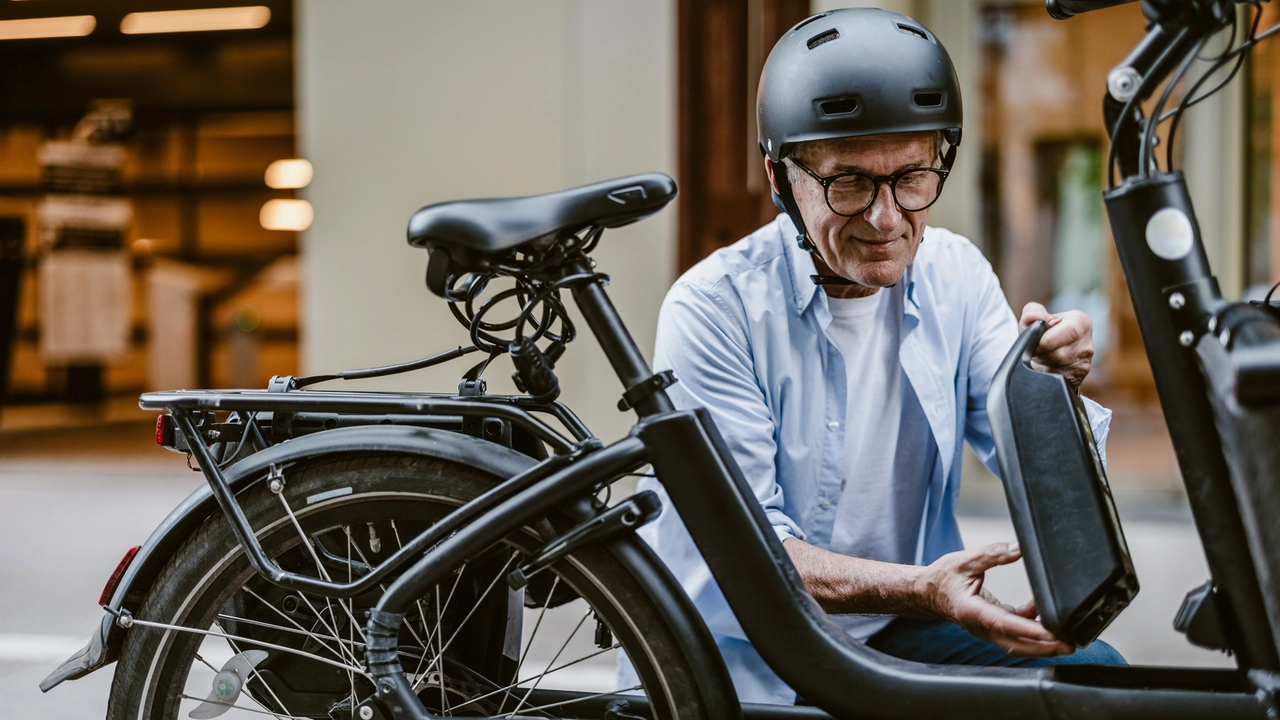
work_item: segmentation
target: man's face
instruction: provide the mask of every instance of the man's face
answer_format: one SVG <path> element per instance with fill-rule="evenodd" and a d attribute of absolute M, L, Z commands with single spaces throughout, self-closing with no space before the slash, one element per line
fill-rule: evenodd
<path fill-rule="evenodd" d="M 809 235 L 821 253 L 821 259 L 814 257 L 819 272 L 823 274 L 822 259 L 833 273 L 867 288 L 887 287 L 900 281 L 916 254 L 928 217 L 928 209 L 908 213 L 896 204 L 888 183 L 882 183 L 871 205 L 861 214 L 851 217 L 837 215 L 828 207 L 822 185 L 802 170 L 790 173 L 794 195 Z M 798 147 L 794 157 L 822 177 L 853 171 L 877 177 L 891 175 L 912 168 L 935 167 L 938 149 L 935 132 L 921 132 L 880 135 L 810 142 Z"/>

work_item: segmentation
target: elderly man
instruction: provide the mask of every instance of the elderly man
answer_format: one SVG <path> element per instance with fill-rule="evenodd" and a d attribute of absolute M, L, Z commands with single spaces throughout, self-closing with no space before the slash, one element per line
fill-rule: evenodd
<path fill-rule="evenodd" d="M 994 471 L 996 461 L 984 403 L 992 377 L 1019 327 L 988 262 L 968 239 L 925 224 L 951 167 L 961 135 L 960 91 L 949 57 L 930 31 L 909 18 L 880 10 L 852 9 L 818 15 L 794 27 L 774 48 L 764 68 L 758 100 L 760 143 L 775 199 L 786 212 L 748 237 L 711 255 L 680 278 L 664 300 L 659 322 L 655 367 L 674 369 L 681 382 L 668 391 L 678 407 L 707 407 L 812 595 L 854 637 L 883 652 L 918 662 L 993 665 L 1037 665 L 1067 662 L 1124 662 L 1102 641 L 1078 651 L 1055 638 L 1039 623 L 1033 602 L 1014 609 L 983 589 L 984 571 L 1020 558 L 1016 543 L 964 550 L 955 518 L 963 440 Z M 768 668 L 747 640 L 670 504 L 665 513 L 641 533 L 672 569 L 708 623 L 744 701 L 794 703 L 796 695 Z M 1022 310 L 1021 323 L 1045 318 L 1051 326 L 1037 349 L 1037 362 L 1078 386 L 1090 369 L 1092 321 L 1076 310 L 1052 316 L 1034 302 Z M 1102 450 L 1110 413 L 1089 401 L 1090 422 Z"/>

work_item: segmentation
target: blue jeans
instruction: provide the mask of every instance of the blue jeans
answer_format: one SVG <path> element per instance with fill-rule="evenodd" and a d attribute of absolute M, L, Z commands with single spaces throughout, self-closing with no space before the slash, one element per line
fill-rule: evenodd
<path fill-rule="evenodd" d="M 1126 665 L 1124 658 L 1113 648 L 1103 641 L 1096 641 L 1085 648 L 1078 649 L 1071 655 L 1046 658 L 1013 657 L 994 643 L 974 637 L 959 626 L 943 620 L 906 618 L 897 618 L 868 640 L 867 646 L 895 657 L 920 663 L 1018 667 L 1038 667 L 1067 664 L 1101 664 Z"/>

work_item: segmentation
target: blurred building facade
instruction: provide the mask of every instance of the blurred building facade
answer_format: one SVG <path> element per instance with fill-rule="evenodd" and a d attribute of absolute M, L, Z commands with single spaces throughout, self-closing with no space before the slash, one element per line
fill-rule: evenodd
<path fill-rule="evenodd" d="M 58 402 L 93 403 L 163 386 L 261 384 L 275 367 L 291 373 L 297 366 L 296 233 L 265 230 L 259 221 L 259 209 L 270 199 L 292 197 L 292 191 L 267 188 L 263 173 L 272 161 L 295 156 L 293 9 L 290 1 L 266 3 L 246 29 L 154 28 L 154 32 L 129 31 L 129 23 L 174 11 L 200 11 L 218 3 L 54 1 L 24 2 L 0 1 L 0 212 L 0 216 L 22 226 L 22 267 L 13 284 L 16 307 L 6 405 Z M 68 343 L 84 345 L 78 325 L 100 325 L 103 305 L 118 307 L 125 316 L 118 348 L 88 357 L 50 350 Z M 114 235 L 59 231 L 56 216 L 87 207 L 102 207 L 109 197 L 126 210 Z M 80 284 L 57 290 L 59 259 L 72 253 L 91 263 L 110 254 L 124 264 L 123 283 L 105 288 L 101 275 L 77 275 Z M 72 172 L 49 158 L 83 156 L 94 148 L 115 153 L 108 186 L 95 187 L 86 166 Z M 103 108 L 123 108 L 126 125 L 105 145 L 87 134 Z M 25 34 L 59 34 L 58 21 L 89 17 L 82 36 L 28 38 Z M 51 305 L 50 295 L 66 301 Z"/>
<path fill-rule="evenodd" d="M 254 30 L 127 37 L 117 30 L 127 12 L 231 3 L 60 0 L 0 1 L 0 18 L 45 14 L 96 15 L 98 28 L 86 37 L 0 41 L 0 162 L 0 215 L 24 218 L 27 268 L 20 290 L 10 401 L 59 399 L 59 369 L 40 358 L 35 207 L 43 192 L 36 155 L 41 144 L 67 136 L 95 98 L 132 98 L 137 128 L 126 144 L 122 192 L 133 202 L 134 220 L 123 242 L 132 259 L 131 327 L 128 352 L 105 368 L 105 394 L 123 396 L 191 377 L 194 384 L 261 385 L 270 374 L 332 370 L 406 360 L 466 342 L 465 331 L 423 284 L 426 257 L 403 241 L 408 216 L 423 205 L 450 199 L 539 193 L 625 174 L 657 170 L 677 176 L 682 191 L 673 208 L 648 221 L 607 234 L 596 258 L 640 346 L 651 348 L 660 299 L 679 271 L 773 216 L 752 124 L 755 82 L 773 39 L 807 14 L 860 3 L 837 0 L 571 0 L 442 2 L 411 0 L 266 2 L 271 21 Z M 1061 23 L 1049 20 L 1039 0 L 884 0 L 877 5 L 919 18 L 943 40 L 962 79 L 966 120 L 960 158 L 930 221 L 971 237 L 990 257 L 1015 308 L 1029 301 L 1087 310 L 1096 320 L 1100 357 L 1087 391 L 1109 403 L 1136 408 L 1134 426 L 1150 427 L 1151 382 L 1099 199 L 1107 148 L 1099 106 L 1106 73 L 1140 37 L 1143 24 L 1137 3 Z M 1229 297 L 1256 292 L 1280 279 L 1280 131 L 1271 108 L 1280 91 L 1275 43 L 1261 45 L 1237 82 L 1189 112 L 1174 147 L 1190 182 L 1215 271 Z M 628 418 L 613 407 L 621 389 L 591 338 L 583 337 L 559 364 L 565 397 L 604 438 L 626 431 Z M 266 200 L 297 197 L 311 201 L 315 223 L 302 234 L 262 229 L 259 212 Z M 270 161 L 304 157 L 315 167 L 315 180 L 300 191 L 268 189 L 261 176 Z M 451 391 L 463 367 L 446 366 L 361 387 Z M 505 364 L 487 373 L 494 391 L 510 390 Z M 1264 27 L 1280 19 L 1270 5 Z"/>

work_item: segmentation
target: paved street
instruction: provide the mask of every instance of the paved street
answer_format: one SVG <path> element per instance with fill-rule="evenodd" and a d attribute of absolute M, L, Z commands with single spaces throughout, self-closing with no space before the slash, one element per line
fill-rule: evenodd
<path fill-rule="evenodd" d="M 0 691 L 6 699 L 4 717 L 49 719 L 102 717 L 113 667 L 41 695 L 36 684 L 65 657 L 81 646 L 101 615 L 95 603 L 105 580 L 125 549 L 143 542 L 153 527 L 202 480 L 186 468 L 182 457 L 155 448 L 145 425 L 123 424 L 93 433 L 80 432 L 0 434 L 0 546 L 6 549 L 0 572 Z M 1128 519 L 1125 529 L 1143 587 L 1137 601 L 1103 636 L 1134 663 L 1230 666 L 1226 656 L 1190 647 L 1170 626 L 1184 592 L 1208 577 L 1192 527 L 1177 512 L 1164 519 Z M 961 520 L 968 546 L 1013 539 L 1012 529 L 998 502 Z M 988 584 L 1005 601 L 1020 603 L 1030 596 L 1023 571 L 1019 565 L 992 572 Z M 607 656 L 576 678 L 585 687 L 597 686 L 610 678 Z M 577 622 L 571 612 L 556 622 Z"/>

